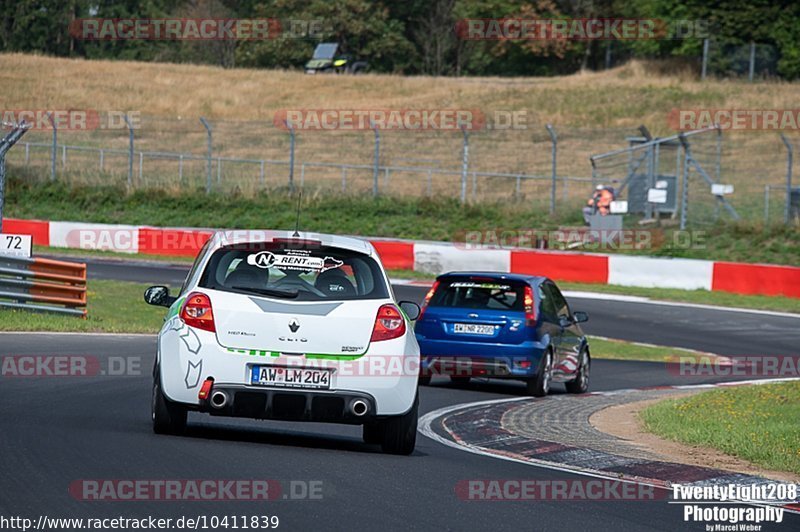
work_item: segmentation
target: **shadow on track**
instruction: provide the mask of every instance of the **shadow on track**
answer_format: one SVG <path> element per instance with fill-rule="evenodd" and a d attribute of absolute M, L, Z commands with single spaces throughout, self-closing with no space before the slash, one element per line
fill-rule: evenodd
<path fill-rule="evenodd" d="M 313 434 L 302 432 L 280 430 L 273 426 L 261 428 L 257 427 L 224 425 L 192 422 L 191 416 L 185 433 L 177 437 L 228 442 L 250 443 L 260 445 L 271 445 L 296 448 L 342 451 L 370 455 L 384 455 L 379 446 L 363 443 L 360 438 L 335 434 Z M 417 449 L 411 456 L 427 456 Z M 160 436 L 158 438 L 176 436 Z"/>
<path fill-rule="evenodd" d="M 455 383 L 445 379 L 434 377 L 428 388 L 445 390 L 447 389 L 468 391 L 480 393 L 493 394 L 501 394 L 509 397 L 533 397 L 527 394 L 524 383 L 520 381 L 500 379 L 474 378 L 468 383 Z M 554 383 L 549 395 L 559 395 L 567 393 L 560 383 Z"/>

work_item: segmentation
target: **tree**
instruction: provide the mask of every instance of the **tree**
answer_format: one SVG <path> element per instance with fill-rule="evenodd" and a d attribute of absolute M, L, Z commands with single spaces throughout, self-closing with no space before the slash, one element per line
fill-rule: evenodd
<path fill-rule="evenodd" d="M 421 71 L 428 74 L 442 75 L 453 71 L 453 65 L 448 60 L 448 56 L 455 46 L 456 36 L 454 32 L 455 21 L 453 15 L 453 9 L 456 0 L 431 0 L 426 13 L 416 19 L 416 23 L 412 33 L 421 53 Z"/>
<path fill-rule="evenodd" d="M 337 42 L 341 47 L 341 51 L 369 61 L 372 70 L 387 72 L 400 72 L 405 70 L 413 53 L 413 48 L 404 35 L 404 27 L 402 22 L 389 16 L 389 11 L 383 3 L 366 0 L 313 0 L 309 2 L 298 0 L 274 0 L 258 4 L 254 8 L 259 17 L 279 18 L 286 27 L 290 27 L 292 21 L 304 23 L 321 23 L 325 30 L 322 35 L 301 36 L 288 33 L 270 41 L 242 42 L 236 53 L 241 64 L 248 66 L 273 67 L 301 67 L 309 58 L 316 43 L 326 41 Z"/>
<path fill-rule="evenodd" d="M 155 61 L 175 61 L 174 49 L 175 42 L 132 39 L 127 40 L 87 41 L 76 40 L 76 54 L 93 59 L 113 59 Z M 156 19 L 168 17 L 186 3 L 180 0 L 95 0 L 85 17 L 108 19 L 121 19 L 144 18 Z"/>
<path fill-rule="evenodd" d="M 69 23 L 76 18 L 86 16 L 89 12 L 88 0 L 33 0 L 22 2 L 11 0 L 2 0 L 0 7 L 2 11 L 2 25 L 0 25 L 0 49 L 8 51 L 37 52 L 61 56 L 71 55 L 75 47 L 75 41 L 69 36 Z"/>

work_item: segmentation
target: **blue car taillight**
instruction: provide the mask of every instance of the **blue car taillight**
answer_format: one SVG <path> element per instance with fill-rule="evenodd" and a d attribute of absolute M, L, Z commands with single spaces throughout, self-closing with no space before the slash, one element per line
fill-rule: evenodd
<path fill-rule="evenodd" d="M 435 281 L 430 289 L 427 293 L 421 306 L 420 314 L 417 319 L 418 321 L 422 320 L 426 309 L 429 302 L 435 293 L 439 285 L 439 281 Z"/>
<path fill-rule="evenodd" d="M 532 364 L 531 360 L 527 359 L 515 359 L 513 363 L 514 368 L 525 369 L 530 369 L 532 365 Z"/>
<path fill-rule="evenodd" d="M 534 326 L 536 322 L 536 312 L 535 307 L 532 287 L 526 284 L 524 291 L 524 306 L 526 326 Z"/>

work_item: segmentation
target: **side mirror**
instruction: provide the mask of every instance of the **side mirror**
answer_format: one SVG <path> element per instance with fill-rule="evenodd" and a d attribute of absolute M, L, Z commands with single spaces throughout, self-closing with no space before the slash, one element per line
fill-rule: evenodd
<path fill-rule="evenodd" d="M 573 314 L 573 318 L 575 323 L 582 323 L 587 322 L 589 318 L 588 313 L 581 311 L 575 311 Z"/>
<path fill-rule="evenodd" d="M 175 302 L 177 298 L 170 296 L 168 287 L 164 286 L 152 286 L 145 290 L 144 295 L 144 301 L 151 305 L 157 306 L 170 307 Z"/>
<path fill-rule="evenodd" d="M 400 301 L 399 304 L 401 310 L 407 315 L 409 320 L 414 321 L 420 316 L 421 310 L 420 306 L 417 303 L 409 301 Z"/>

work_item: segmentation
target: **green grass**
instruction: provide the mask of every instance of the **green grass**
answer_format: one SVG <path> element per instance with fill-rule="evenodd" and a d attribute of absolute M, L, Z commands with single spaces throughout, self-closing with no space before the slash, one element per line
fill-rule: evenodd
<path fill-rule="evenodd" d="M 800 313 L 800 300 L 796 298 L 777 296 L 745 295 L 716 291 L 634 287 L 564 282 L 558 282 L 559 286 L 564 290 L 586 291 L 610 294 L 626 295 L 646 297 L 656 300 L 712 305 L 726 307 L 779 311 L 780 312 Z"/>
<path fill-rule="evenodd" d="M 185 264 L 187 267 L 193 263 L 195 257 L 183 256 L 173 256 L 125 253 L 101 250 L 81 249 L 53 247 L 33 245 L 33 256 L 62 256 L 71 260 L 76 260 L 94 258 L 99 259 L 123 261 L 151 261 L 178 264 Z"/>
<path fill-rule="evenodd" d="M 796 313 L 800 314 L 800 299 L 778 296 L 746 295 L 715 291 L 635 287 L 559 281 L 558 284 L 562 290 L 589 292 L 646 297 L 655 300 L 719 306 L 723 307 L 740 308 Z M 397 279 L 420 280 L 432 281 L 436 275 L 408 270 L 389 270 L 390 277 Z"/>
<path fill-rule="evenodd" d="M 800 474 L 800 407 L 800 380 L 783 383 L 736 387 L 705 392 L 691 397 L 660 402 L 642 411 L 640 415 L 648 430 L 660 436 L 683 443 L 713 447 L 727 454 L 741 458 L 766 468 Z"/>
<path fill-rule="evenodd" d="M 25 180 L 11 179 L 7 192 L 5 216 L 10 217 L 126 224 L 146 224 L 156 226 L 273 229 L 294 229 L 297 198 L 284 190 L 265 191 L 254 196 L 238 196 L 234 194 L 206 194 L 201 191 L 185 190 L 178 194 L 155 190 L 139 190 L 129 193 L 120 188 L 71 186 L 60 183 L 43 183 L 30 178 Z M 547 214 L 524 204 L 486 203 L 462 206 L 457 199 L 400 198 L 329 195 L 315 194 L 308 189 L 304 193 L 300 225 L 302 230 L 342 234 L 453 241 L 463 237 L 466 231 L 488 229 L 515 228 L 556 228 L 559 222 L 580 223 L 580 211 L 559 221 L 550 220 Z M 25 174 L 19 168 L 16 175 Z"/>
<path fill-rule="evenodd" d="M 674 347 L 645 345 L 621 340 L 601 338 L 590 336 L 589 342 L 592 358 L 597 359 L 626 360 L 661 362 L 676 362 L 680 359 L 690 358 L 698 362 L 709 359 L 711 355 L 697 351 Z"/>
<path fill-rule="evenodd" d="M 183 190 L 179 193 L 156 190 L 138 190 L 130 192 L 118 187 L 91 187 L 39 181 L 24 168 L 14 168 L 14 179 L 9 180 L 5 216 L 18 218 L 189 227 L 294 229 L 296 197 L 282 189 L 266 190 L 254 195 L 232 193 L 207 195 L 201 190 Z M 546 210 L 529 202 L 497 201 L 463 205 L 455 198 L 373 197 L 322 193 L 307 188 L 304 194 L 300 225 L 303 230 L 331 233 L 427 240 L 463 242 L 468 231 L 493 231 L 499 235 L 504 231 L 547 231 L 565 227 L 583 226 L 579 205 L 569 208 L 561 205 L 558 215 L 550 217 Z M 796 265 L 800 263 L 800 232 L 796 227 L 766 226 L 756 223 L 721 223 L 704 229 L 703 244 L 694 250 L 674 246 L 673 229 L 656 229 L 651 238 L 651 247 L 639 250 L 624 250 L 625 253 Z M 595 251 L 621 252 L 608 249 Z"/>
<path fill-rule="evenodd" d="M 160 328 L 167 309 L 147 305 L 141 297 L 148 285 L 121 281 L 93 280 L 88 282 L 88 311 L 86 319 L 49 313 L 37 313 L 15 310 L 0 310 L 0 331 L 100 332 L 117 333 L 156 333 Z M 654 361 L 661 362 L 671 360 L 678 356 L 704 356 L 703 354 L 677 348 L 642 346 L 623 341 L 591 338 L 592 353 L 595 358 Z"/>
<path fill-rule="evenodd" d="M 800 300 L 794 298 L 777 296 L 745 295 L 715 291 L 635 287 L 569 282 L 560 281 L 558 284 L 562 290 L 578 291 L 646 297 L 655 300 L 719 306 L 723 307 L 740 308 L 796 313 L 800 314 Z M 392 270 L 388 272 L 391 277 L 397 279 L 420 280 L 432 281 L 436 275 L 406 270 Z"/>
<path fill-rule="evenodd" d="M 566 282 L 558 282 L 559 286 L 564 290 L 568 290 L 647 297 L 654 300 L 702 304 L 736 308 L 744 308 L 794 313 L 800 314 L 800 301 L 795 298 L 775 296 L 744 295 L 722 292 L 713 292 L 702 290 L 690 290 L 634 287 Z M 80 258 L 99 258 L 111 260 L 134 260 L 189 264 L 194 260 L 189 257 L 177 257 L 153 255 L 135 255 L 105 251 L 71 249 L 34 246 L 35 255 L 46 255 L 63 256 L 80 260 Z M 386 270 L 391 279 L 431 281 L 437 276 L 422 272 L 402 270 Z"/>
<path fill-rule="evenodd" d="M 649 255 L 701 259 L 708 259 L 750 263 L 755 262 L 794 265 L 800 264 L 800 229 L 797 225 L 769 224 L 746 222 L 730 222 L 706 227 L 695 235 L 695 241 L 700 245 L 696 247 L 680 245 L 682 239 L 673 237 L 669 231 L 665 233 L 663 245 L 648 252 Z"/>
<path fill-rule="evenodd" d="M 96 332 L 121 333 L 154 333 L 159 330 L 167 309 L 147 305 L 143 300 L 143 293 L 148 285 L 128 282 L 101 280 L 89 280 L 87 293 L 88 311 L 86 319 L 49 313 L 39 313 L 15 310 L 0 310 L 0 330 L 7 331 Z"/>
<path fill-rule="evenodd" d="M 569 282 L 558 282 L 559 286 L 564 290 L 582 291 L 646 297 L 655 300 L 711 305 L 727 307 L 787 312 L 800 314 L 800 301 L 794 298 L 776 296 L 744 295 L 714 291 L 633 287 Z M 34 246 L 34 252 L 38 255 L 61 255 L 72 258 L 99 258 L 113 260 L 136 260 L 172 263 L 191 264 L 194 258 L 152 255 L 135 255 L 105 251 L 71 249 Z M 386 270 L 390 278 L 421 281 L 432 281 L 436 275 L 410 270 Z"/>

